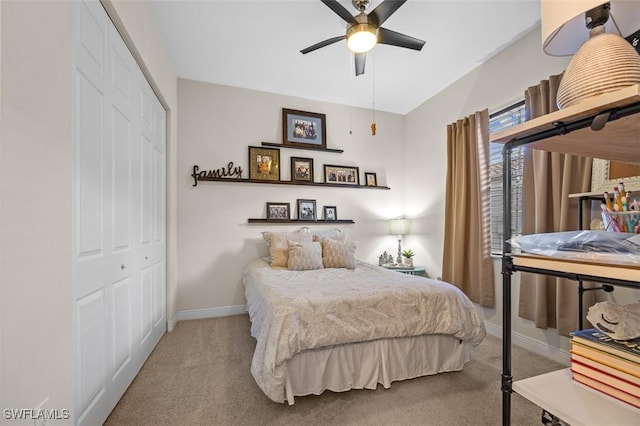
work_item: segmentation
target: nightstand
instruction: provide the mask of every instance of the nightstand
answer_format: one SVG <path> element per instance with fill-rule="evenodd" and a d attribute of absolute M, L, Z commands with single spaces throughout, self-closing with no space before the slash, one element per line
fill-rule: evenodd
<path fill-rule="evenodd" d="M 425 277 L 429 277 L 428 276 L 425 271 L 425 268 L 419 266 L 411 267 L 384 265 L 382 265 L 384 268 L 398 272 L 410 275 L 416 275 Z"/>

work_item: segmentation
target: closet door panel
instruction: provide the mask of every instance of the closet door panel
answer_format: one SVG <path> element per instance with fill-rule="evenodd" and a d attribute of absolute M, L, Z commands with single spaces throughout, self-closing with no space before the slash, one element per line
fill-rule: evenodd
<path fill-rule="evenodd" d="M 153 328 L 163 327 L 164 323 L 165 303 L 164 303 L 166 299 L 165 294 L 166 283 L 165 282 L 165 262 L 163 261 L 155 264 L 153 268 L 153 304 L 152 308 L 153 316 Z"/>
<path fill-rule="evenodd" d="M 151 334 L 153 326 L 152 320 L 153 290 L 153 269 L 149 267 L 141 271 L 141 308 L 140 312 L 141 326 L 141 340 L 140 342 L 143 346 L 149 338 Z"/>
<path fill-rule="evenodd" d="M 165 221 L 165 212 L 164 208 L 165 204 L 164 194 L 165 168 L 165 156 L 156 143 L 153 150 L 153 169 L 154 173 L 153 180 L 153 206 L 152 210 L 153 232 L 153 240 L 154 244 L 160 244 L 164 243 L 165 236 L 164 233 L 165 229 L 164 225 Z"/>
<path fill-rule="evenodd" d="M 79 6 L 76 13 L 75 36 L 75 53 L 77 62 L 82 64 L 82 71 L 89 80 L 95 83 L 100 83 L 105 81 L 107 63 L 108 41 L 108 22 L 101 5 L 96 2 L 82 2 Z"/>
<path fill-rule="evenodd" d="M 77 116 L 76 137 L 80 143 L 76 151 L 76 190 L 77 194 L 76 203 L 77 212 L 76 247 L 77 255 L 81 257 L 104 255 L 104 244 L 103 225 L 104 221 L 105 159 L 105 138 L 109 135 L 105 132 L 104 117 L 105 101 L 103 91 L 80 73 L 76 73 L 76 89 Z"/>
<path fill-rule="evenodd" d="M 113 245 L 113 252 L 119 252 L 131 250 L 131 229 L 132 195 L 131 157 L 130 152 L 130 127 L 128 118 L 123 115 L 119 110 L 114 108 L 113 111 L 113 154 L 112 183 L 112 203 L 113 221 L 112 225 Z"/>
<path fill-rule="evenodd" d="M 153 179 L 154 175 L 153 164 L 153 146 L 151 142 L 143 132 L 140 138 L 140 150 L 141 154 L 140 163 L 140 175 L 141 195 L 140 199 L 141 203 L 139 219 L 140 223 L 141 235 L 140 244 L 144 247 L 149 247 L 152 241 L 153 223 L 153 218 L 152 214 L 153 210 Z"/>
<path fill-rule="evenodd" d="M 78 369 L 78 377 L 76 377 L 76 391 L 78 395 L 78 419 L 80 423 L 87 415 L 91 416 L 91 410 L 98 405 L 106 406 L 106 388 L 104 378 L 107 372 L 107 355 L 105 321 L 105 294 L 104 290 L 99 290 L 76 301 L 76 358 L 80 365 Z"/>
<path fill-rule="evenodd" d="M 132 318 L 132 278 L 127 278 L 113 284 L 112 289 L 112 301 L 111 305 L 112 309 L 112 328 L 113 332 L 112 345 L 111 379 L 116 383 L 120 382 L 120 377 L 124 374 L 125 376 L 131 374 L 130 367 L 132 367 L 132 332 L 131 328 Z"/>

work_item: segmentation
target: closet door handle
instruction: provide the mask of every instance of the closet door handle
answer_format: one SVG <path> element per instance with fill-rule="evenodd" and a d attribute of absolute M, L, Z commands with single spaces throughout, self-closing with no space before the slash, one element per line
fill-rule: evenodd
<path fill-rule="evenodd" d="M 123 270 L 127 268 L 128 267 L 124 264 L 121 264 L 121 270 Z"/>

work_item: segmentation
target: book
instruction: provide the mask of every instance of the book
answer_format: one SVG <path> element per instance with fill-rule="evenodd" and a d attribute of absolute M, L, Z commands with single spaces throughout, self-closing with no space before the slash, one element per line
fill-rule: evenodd
<path fill-rule="evenodd" d="M 605 384 L 640 398 L 640 385 L 621 378 L 620 377 L 586 365 L 582 364 L 575 360 L 571 360 L 571 371 L 591 378 Z"/>
<path fill-rule="evenodd" d="M 597 362 L 636 376 L 640 376 L 640 363 L 636 363 L 632 361 L 624 359 L 600 350 L 587 346 L 572 342 L 571 353 L 583 356 Z"/>
<path fill-rule="evenodd" d="M 635 396 L 596 380 L 578 373 L 573 373 L 573 380 L 595 390 L 619 400 L 627 403 L 637 408 L 640 408 L 640 397 Z"/>
<path fill-rule="evenodd" d="M 571 352 L 571 362 L 575 362 L 601 371 L 632 383 L 640 387 L 640 374 L 634 374 L 633 369 L 623 369 L 617 368 L 604 362 L 600 362 L 592 359 L 586 356 L 583 356 L 572 349 Z M 640 369 L 639 365 L 636 370 Z"/>
<path fill-rule="evenodd" d="M 601 350 L 636 363 L 640 363 L 640 338 L 628 340 L 616 340 L 594 328 L 577 331 L 570 333 L 572 341 Z"/>

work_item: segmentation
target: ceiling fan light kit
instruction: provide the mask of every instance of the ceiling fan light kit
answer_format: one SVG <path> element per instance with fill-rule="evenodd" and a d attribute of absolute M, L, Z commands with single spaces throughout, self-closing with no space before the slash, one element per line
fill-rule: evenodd
<path fill-rule="evenodd" d="M 350 27 L 347 31 L 347 44 L 350 50 L 355 53 L 364 53 L 369 51 L 374 48 L 377 42 L 377 35 L 375 26 L 367 23 L 365 24 L 358 24 Z"/>
<path fill-rule="evenodd" d="M 374 48 L 376 44 L 385 44 L 420 51 L 425 43 L 425 41 L 381 27 L 381 25 L 399 8 L 408 0 L 384 0 L 368 14 L 364 12 L 371 2 L 367 0 L 352 0 L 353 6 L 360 12 L 355 17 L 336 0 L 320 0 L 348 24 L 345 36 L 337 36 L 320 42 L 301 50 L 301 54 L 306 54 L 335 43 L 346 39 L 348 47 L 355 54 L 355 70 L 356 76 L 363 74 L 366 60 L 366 53 Z"/>

